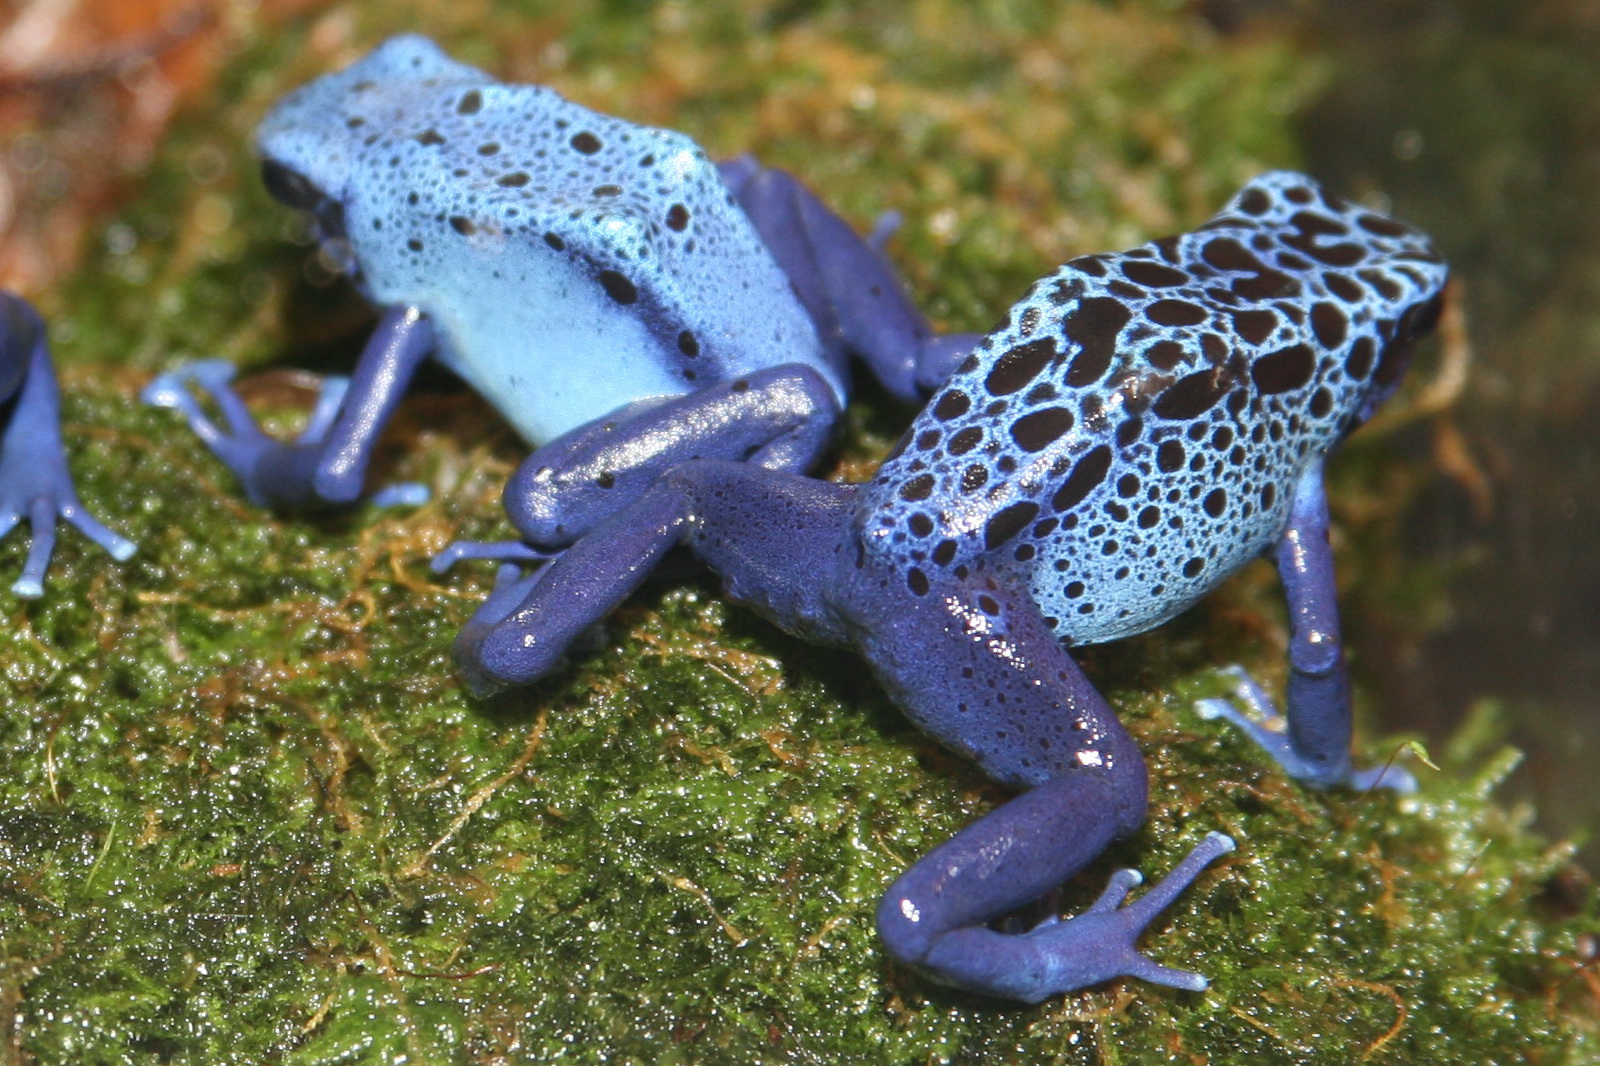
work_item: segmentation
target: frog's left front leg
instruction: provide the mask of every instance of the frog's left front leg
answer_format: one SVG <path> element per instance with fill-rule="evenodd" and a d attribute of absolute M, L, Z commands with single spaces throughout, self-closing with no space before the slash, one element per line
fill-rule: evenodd
<path fill-rule="evenodd" d="M 436 573 L 465 558 L 488 558 L 527 565 L 549 556 L 541 549 L 557 549 L 570 544 L 641 497 L 662 474 L 683 463 L 701 459 L 743 462 L 768 470 L 800 474 L 811 465 L 827 441 L 840 411 L 832 389 L 819 373 L 800 363 L 768 368 L 680 396 L 637 403 L 571 431 L 540 447 L 521 464 L 503 490 L 506 512 L 524 541 L 495 544 L 457 541 L 433 561 Z"/>
<path fill-rule="evenodd" d="M 398 307 L 387 310 L 363 349 L 351 380 L 329 379 L 304 432 L 293 444 L 276 441 L 260 431 L 241 397 L 231 388 L 232 366 L 216 360 L 201 361 L 155 378 L 143 391 L 144 402 L 180 410 L 200 438 L 239 478 L 249 499 L 258 505 L 287 510 L 317 510 L 351 505 L 359 499 L 374 447 L 418 367 L 435 349 L 434 331 L 422 311 L 415 307 Z M 416 485 L 392 485 L 373 497 L 380 504 L 420 503 L 426 499 L 426 489 Z M 190 391 L 192 387 L 216 402 L 229 426 L 226 431 L 211 421 Z"/>
<path fill-rule="evenodd" d="M 0 382 L 6 387 L 0 401 L 14 405 L 0 440 L 0 538 L 5 536 L 26 517 L 33 537 L 22 573 L 11 588 L 15 596 L 32 599 L 40 596 L 55 541 L 56 518 L 65 519 L 119 561 L 130 558 L 136 545 L 103 525 L 78 500 L 67 464 L 59 424 L 59 396 L 42 318 L 20 297 L 0 291 Z"/>
<path fill-rule="evenodd" d="M 1340 635 L 1327 504 L 1320 459 L 1303 472 L 1296 486 L 1287 527 L 1275 552 L 1288 603 L 1290 632 L 1287 715 L 1279 715 L 1264 692 L 1241 669 L 1237 695 L 1260 719 L 1251 718 L 1226 699 L 1201 700 L 1197 708 L 1204 718 L 1222 717 L 1245 731 L 1293 777 L 1320 788 L 1343 784 L 1361 790 L 1382 786 L 1404 792 L 1415 790 L 1415 779 L 1402 767 L 1353 768 L 1351 756 L 1352 719 L 1348 676 Z"/>

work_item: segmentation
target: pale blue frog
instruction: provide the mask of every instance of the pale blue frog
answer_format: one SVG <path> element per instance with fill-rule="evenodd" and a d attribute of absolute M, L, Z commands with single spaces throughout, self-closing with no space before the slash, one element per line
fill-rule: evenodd
<path fill-rule="evenodd" d="M 347 384 L 331 381 L 300 440 L 290 445 L 265 437 L 230 386 L 231 366 L 208 360 L 160 377 L 145 390 L 147 401 L 179 408 L 259 503 L 288 509 L 348 504 L 360 497 L 374 443 L 419 364 L 431 354 L 475 387 L 537 450 L 506 488 L 507 510 L 525 541 L 501 545 L 456 545 L 440 561 L 476 556 L 533 561 L 574 538 L 638 496 L 660 472 L 692 457 L 746 461 L 766 469 L 802 472 L 823 448 L 847 398 L 847 355 L 860 355 L 893 395 L 910 400 L 939 383 L 972 339 L 933 336 L 881 255 L 790 177 L 744 158 L 718 165 L 683 134 L 635 125 L 573 104 L 546 87 L 504 84 L 449 58 L 424 37 L 404 36 L 287 96 L 264 119 L 257 136 L 267 186 L 280 200 L 312 213 L 326 249 L 384 314 Z M 193 391 L 211 395 L 228 423 L 225 431 L 208 419 Z M 379 499 L 418 499 L 402 485 Z"/>

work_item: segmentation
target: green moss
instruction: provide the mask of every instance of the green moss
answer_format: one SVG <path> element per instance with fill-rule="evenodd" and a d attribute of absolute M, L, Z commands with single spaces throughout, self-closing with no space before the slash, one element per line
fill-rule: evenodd
<path fill-rule="evenodd" d="M 431 505 L 326 522 L 276 520 L 253 509 L 172 415 L 133 402 L 147 371 L 189 357 L 349 359 L 365 321 L 349 295 L 312 285 L 291 222 L 257 190 L 246 144 L 259 113 L 281 92 L 401 27 L 432 31 L 459 54 L 615 112 L 684 128 L 721 152 L 750 149 L 801 174 L 858 222 L 891 207 L 907 218 L 894 252 L 924 299 L 951 328 L 980 328 L 1036 275 L 1071 252 L 1120 245 L 1201 219 L 1249 172 L 1294 161 L 1286 123 L 1318 69 L 1279 38 L 1217 39 L 1173 4 L 927 2 L 905 5 L 783 3 L 460 5 L 450 17 L 400 4 L 346 9 L 248 41 L 216 99 L 192 111 L 113 230 L 118 239 L 50 298 L 83 496 L 142 546 L 120 567 L 68 535 L 43 602 L 10 605 L 0 764 L 0 1059 L 48 1063 L 625 1062 L 1371 1062 L 1592 1061 L 1594 983 L 1579 959 L 1597 924 L 1593 892 L 1489 793 L 1511 757 L 1467 735 L 1413 800 L 1302 792 L 1224 729 L 1197 722 L 1188 704 L 1223 687 L 1215 666 L 1241 658 L 1277 681 L 1271 574 L 1252 569 L 1199 613 L 1085 659 L 1151 757 L 1150 823 L 1069 888 L 1068 906 L 1082 906 L 1117 863 L 1164 873 L 1205 830 L 1224 828 L 1243 844 L 1181 900 L 1144 942 L 1155 957 L 1214 977 L 1203 996 L 1123 982 L 1022 1009 L 942 991 L 886 961 L 870 926 L 876 895 L 906 863 L 1003 797 L 908 727 L 853 661 L 794 642 L 722 600 L 698 570 L 665 571 L 610 620 L 593 648 L 552 681 L 491 703 L 468 699 L 448 662 L 448 642 L 483 592 L 486 573 L 434 580 L 424 564 L 450 537 L 498 535 L 497 490 L 520 448 L 470 396 L 424 396 L 406 408 L 385 479 L 420 478 L 436 486 Z M 860 476 L 906 417 L 881 403 L 853 411 L 840 468 Z M 0 545 L 0 573 L 21 566 L 21 537 Z"/>

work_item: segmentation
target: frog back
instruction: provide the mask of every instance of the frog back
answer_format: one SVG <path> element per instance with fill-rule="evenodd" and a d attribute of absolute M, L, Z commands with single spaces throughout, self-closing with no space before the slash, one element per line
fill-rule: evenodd
<path fill-rule="evenodd" d="M 1056 633 L 1070 643 L 1102 642 L 1145 630 L 1181 611 L 1281 536 L 1297 479 L 1394 388 L 1414 342 L 1435 317 L 1446 268 L 1424 235 L 1382 216 L 1328 196 L 1305 176 L 1278 171 L 1258 177 L 1200 230 L 1121 253 L 1077 258 L 1035 285 L 931 400 L 863 495 L 856 521 L 864 551 L 891 559 L 914 591 L 926 593 L 946 578 L 988 573 L 1025 583 Z"/>
<path fill-rule="evenodd" d="M 822 371 L 843 402 L 843 377 L 822 352 L 814 328 L 779 269 L 701 149 L 683 134 L 635 125 L 573 104 L 546 87 L 500 84 L 476 69 L 454 62 L 423 38 L 402 36 L 350 67 L 312 83 L 280 102 L 257 133 L 263 157 L 302 175 L 340 208 L 333 245 L 363 289 L 379 305 L 419 305 L 434 322 L 444 360 L 496 403 L 529 440 L 537 443 L 639 398 L 677 394 L 781 362 L 805 362 Z"/>

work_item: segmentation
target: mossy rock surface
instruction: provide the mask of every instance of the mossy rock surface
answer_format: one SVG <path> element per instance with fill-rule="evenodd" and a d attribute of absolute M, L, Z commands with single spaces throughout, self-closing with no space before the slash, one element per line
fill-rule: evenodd
<path fill-rule="evenodd" d="M 467 697 L 448 659 L 449 641 L 487 589 L 488 572 L 432 578 L 426 560 L 452 538 L 505 536 L 497 491 L 523 449 L 477 399 L 437 382 L 404 408 L 379 477 L 430 483 L 432 504 L 312 522 L 258 512 L 171 413 L 135 403 L 149 373 L 193 357 L 223 355 L 248 368 L 348 366 L 371 315 L 316 264 L 300 225 L 259 190 L 248 134 L 272 99 L 401 29 L 429 32 L 458 57 L 632 119 L 684 129 L 720 155 L 749 150 L 798 174 L 861 227 L 887 209 L 906 219 L 892 250 L 922 303 L 948 329 L 983 329 L 1037 276 L 1074 253 L 1124 246 L 1201 221 L 1253 172 L 1297 162 L 1289 121 L 1324 73 L 1287 35 L 1224 36 L 1179 3 L 723 3 L 287 5 L 244 6 L 220 32 L 229 60 L 203 98 L 190 99 L 123 206 L 101 222 L 75 274 L 37 296 L 52 320 L 82 496 L 141 547 L 120 566 L 68 533 L 42 602 L 9 602 L 0 747 L 0 1062 L 11 1063 L 1309 1063 L 1595 1062 L 1595 977 L 1582 963 L 1599 925 L 1591 886 L 1490 794 L 1509 766 L 1488 707 L 1408 798 L 1306 793 L 1190 705 L 1227 687 L 1217 667 L 1238 660 L 1281 686 L 1282 610 L 1264 564 L 1164 630 L 1083 656 L 1150 758 L 1150 821 L 1067 888 L 1065 905 L 1084 906 L 1118 864 L 1164 874 L 1206 830 L 1224 829 L 1240 841 L 1143 940 L 1153 957 L 1212 977 L 1203 995 L 1121 981 L 1025 1009 L 944 991 L 886 960 L 870 925 L 876 897 L 906 863 L 1005 797 L 907 726 L 855 660 L 796 642 L 733 605 L 687 560 L 664 567 L 555 679 L 490 702 Z M 1377 443 L 1355 443 L 1337 466 L 1343 555 L 1382 554 L 1382 499 L 1411 481 Z M 909 414 L 867 391 L 829 465 L 832 476 L 864 478 Z M 294 375 L 274 370 L 248 389 L 273 426 L 289 432 L 308 398 Z M 1405 758 L 1400 741 L 1367 739 L 1363 759 Z M 0 573 L 21 567 L 23 536 L 0 544 Z"/>

